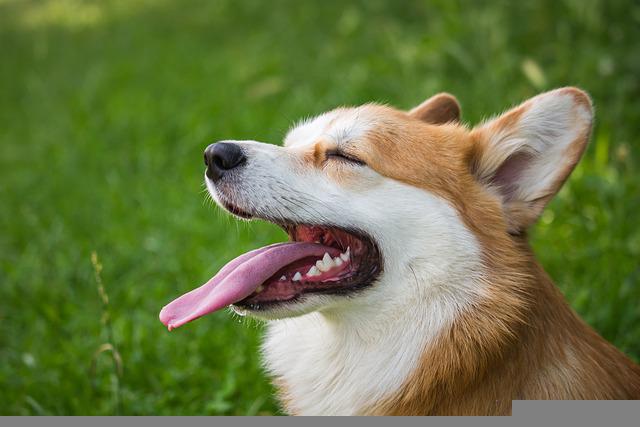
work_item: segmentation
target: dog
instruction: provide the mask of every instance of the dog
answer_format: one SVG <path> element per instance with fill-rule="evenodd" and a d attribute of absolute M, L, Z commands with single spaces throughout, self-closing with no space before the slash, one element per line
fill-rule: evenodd
<path fill-rule="evenodd" d="M 221 141 L 205 148 L 206 186 L 217 203 L 239 218 L 265 220 L 283 227 L 291 240 L 252 251 L 231 261 L 213 279 L 162 308 L 160 319 L 170 330 L 209 313 L 229 306 L 237 313 L 268 321 L 262 349 L 267 370 L 272 376 L 285 412 L 292 414 L 315 415 L 509 415 L 513 399 L 640 399 L 640 367 L 600 336 L 575 314 L 538 262 L 527 242 L 527 231 L 572 172 L 588 144 L 594 114 L 590 97 L 580 89 L 567 87 L 540 94 L 501 115 L 470 128 L 460 123 L 460 107 L 455 97 L 441 92 L 407 112 L 383 105 L 369 104 L 353 108 L 339 108 L 297 124 L 289 132 L 282 147 L 251 141 Z"/>

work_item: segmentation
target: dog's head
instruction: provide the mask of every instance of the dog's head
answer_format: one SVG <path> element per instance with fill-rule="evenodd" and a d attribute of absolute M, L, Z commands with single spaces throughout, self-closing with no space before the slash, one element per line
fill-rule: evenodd
<path fill-rule="evenodd" d="M 437 294 L 455 303 L 457 298 L 482 292 L 473 284 L 483 277 L 485 253 L 493 245 L 518 239 L 535 220 L 572 171 L 588 143 L 593 113 L 588 95 L 576 88 L 564 88 L 543 94 L 471 130 L 459 123 L 459 107 L 455 98 L 446 94 L 436 95 L 408 112 L 373 104 L 352 108 L 340 108 L 297 124 L 287 136 L 282 147 L 251 141 L 221 141 L 205 149 L 206 185 L 213 198 L 230 212 L 245 219 L 258 218 L 278 224 L 288 232 L 291 242 L 255 250 L 232 261 L 211 281 L 166 306 L 160 319 L 171 328 L 232 303 L 236 311 L 264 318 L 290 317 L 318 310 L 338 312 L 357 309 L 397 310 Z"/>

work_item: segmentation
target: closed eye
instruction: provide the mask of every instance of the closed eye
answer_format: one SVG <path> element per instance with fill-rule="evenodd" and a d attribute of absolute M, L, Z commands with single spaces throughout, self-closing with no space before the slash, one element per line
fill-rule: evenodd
<path fill-rule="evenodd" d="M 326 153 L 326 157 L 328 160 L 331 159 L 349 163 L 360 166 L 365 166 L 366 164 L 365 162 L 357 158 L 339 151 L 331 151 Z"/>

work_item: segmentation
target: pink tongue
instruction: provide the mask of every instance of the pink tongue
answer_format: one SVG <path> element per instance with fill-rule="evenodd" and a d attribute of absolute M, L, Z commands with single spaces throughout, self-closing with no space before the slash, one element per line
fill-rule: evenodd
<path fill-rule="evenodd" d="M 314 243 L 295 243 L 279 243 L 251 251 L 238 257 L 227 264 L 211 279 L 201 286 L 185 294 L 171 302 L 162 309 L 159 316 L 161 322 L 171 330 L 202 316 L 225 307 L 241 300 L 252 294 L 259 286 L 285 266 L 306 257 L 316 257 L 321 258 L 326 251 L 332 256 L 336 256 L 340 252 L 333 248 Z"/>

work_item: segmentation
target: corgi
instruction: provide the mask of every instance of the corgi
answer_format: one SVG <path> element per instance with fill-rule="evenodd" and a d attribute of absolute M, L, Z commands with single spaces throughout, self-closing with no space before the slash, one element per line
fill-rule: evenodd
<path fill-rule="evenodd" d="M 262 347 L 265 365 L 276 386 L 284 411 L 293 415 L 510 415 L 513 400 L 540 399 L 640 399 L 640 367 L 600 336 L 573 311 L 535 258 L 527 240 L 527 232 L 576 166 L 590 139 L 593 117 L 591 98 L 579 88 L 567 87 L 540 94 L 501 115 L 471 128 L 461 124 L 458 100 L 446 93 L 438 94 L 407 112 L 379 104 L 336 109 L 299 123 L 286 135 L 283 147 L 252 141 L 221 141 L 205 148 L 206 188 L 218 204 L 239 218 L 267 220 L 284 228 L 290 241 L 254 250 L 228 263 L 214 278 L 162 308 L 160 319 L 170 330 L 226 306 L 237 313 L 267 320 L 266 334 Z"/>

